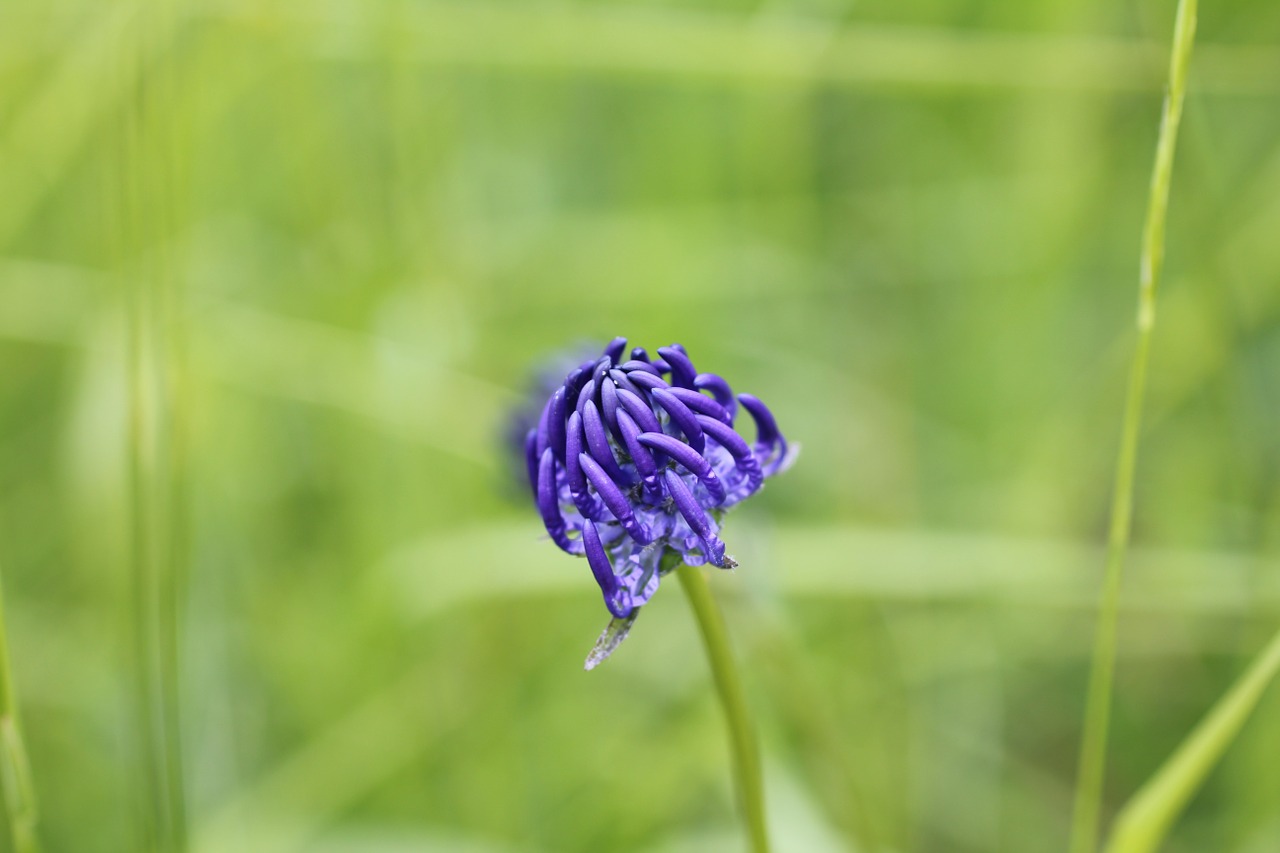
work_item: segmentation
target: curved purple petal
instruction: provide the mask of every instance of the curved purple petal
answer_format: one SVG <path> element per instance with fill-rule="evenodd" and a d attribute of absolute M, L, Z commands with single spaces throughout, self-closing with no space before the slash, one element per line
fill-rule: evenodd
<path fill-rule="evenodd" d="M 607 357 L 603 357 L 595 363 L 592 375 L 592 380 L 594 384 L 595 396 L 593 399 L 598 398 L 600 392 L 602 388 L 604 378 L 613 366 Z"/>
<path fill-rule="evenodd" d="M 610 379 L 606 381 L 602 379 L 600 386 L 601 394 L 601 414 L 606 425 L 616 436 L 620 437 L 616 415 L 619 404 L 617 398 L 617 389 L 615 383 Z"/>
<path fill-rule="evenodd" d="M 611 614 L 620 619 L 629 616 L 633 609 L 631 592 L 619 583 L 594 524 L 589 520 L 584 523 L 583 532 L 584 550 L 593 575 L 601 590 L 605 603 Z"/>
<path fill-rule="evenodd" d="M 787 442 L 778 429 L 772 413 L 761 401 L 749 394 L 739 394 L 738 399 L 754 420 L 757 430 L 756 453 L 766 477 L 778 472 L 787 461 Z"/>
<path fill-rule="evenodd" d="M 578 397 L 575 409 L 580 415 L 584 415 L 584 409 L 586 404 L 593 401 L 595 397 L 596 386 L 593 379 L 588 379 L 582 387 Z"/>
<path fill-rule="evenodd" d="M 746 393 L 737 395 L 739 400 L 752 417 L 757 429 L 757 444 L 772 445 L 781 438 L 774 417 L 767 407 L 758 398 Z"/>
<path fill-rule="evenodd" d="M 728 422 L 732 427 L 737 407 L 737 400 L 728 382 L 716 374 L 704 373 L 695 377 L 694 387 L 699 390 L 711 392 L 714 398 L 729 414 Z"/>
<path fill-rule="evenodd" d="M 748 494 L 756 493 L 762 485 L 764 477 L 759 464 L 746 441 L 730 427 L 719 421 L 704 415 L 697 415 L 699 422 L 704 429 L 708 437 L 718 442 L 732 457 L 736 465 L 748 479 Z"/>
<path fill-rule="evenodd" d="M 584 407 L 583 428 L 589 453 L 604 469 L 612 480 L 622 486 L 628 486 L 634 483 L 635 479 L 632 475 L 621 468 L 610 446 L 605 428 L 598 410 L 594 402 L 588 401 Z"/>
<path fill-rule="evenodd" d="M 678 463 L 695 475 L 707 490 L 715 506 L 724 503 L 726 493 L 723 485 L 705 458 L 688 445 L 671 436 L 660 433 L 644 433 L 638 436 L 638 441 L 647 447 L 659 450 L 669 455 Z"/>
<path fill-rule="evenodd" d="M 565 522 L 559 506 L 558 490 L 556 482 L 554 453 L 548 448 L 543 451 L 539 465 L 537 496 L 537 503 L 547 531 L 553 541 L 566 552 L 574 553 L 574 548 L 567 535 Z"/>
<path fill-rule="evenodd" d="M 617 364 L 626 349 L 627 339 L 624 337 L 616 337 L 604 348 L 604 356 L 608 358 L 611 366 Z"/>
<path fill-rule="evenodd" d="M 670 417 L 671 421 L 685 436 L 689 445 L 700 454 L 704 450 L 705 442 L 703 431 L 692 411 L 678 398 L 665 389 L 653 389 L 652 394 L 653 401 L 666 411 Z"/>
<path fill-rule="evenodd" d="M 566 409 L 575 409 L 582 387 L 590 377 L 590 370 L 580 366 L 569 373 L 564 384 Z"/>
<path fill-rule="evenodd" d="M 661 424 L 656 415 L 648 403 L 640 396 L 624 389 L 618 388 L 617 396 L 622 408 L 630 415 L 642 432 L 662 432 Z M 659 468 L 666 465 L 666 456 L 659 454 L 655 454 L 655 461 Z"/>
<path fill-rule="evenodd" d="M 554 398 L 547 400 L 540 414 L 536 429 L 536 452 L 540 459 L 543 451 L 547 449 L 550 445 L 550 414 Z"/>
<path fill-rule="evenodd" d="M 641 544 L 647 544 L 652 537 L 648 527 L 634 517 L 631 505 L 624 493 L 599 464 L 587 453 L 582 453 L 578 458 L 586 476 L 608 508 L 626 532 L 636 541 Z"/>
<path fill-rule="evenodd" d="M 615 368 L 609 372 L 609 376 L 614 383 L 617 389 L 624 389 L 638 396 L 643 396 L 643 392 L 629 379 L 628 375 L 621 370 Z"/>
<path fill-rule="evenodd" d="M 580 455 L 584 449 L 584 436 L 581 416 L 575 411 L 570 416 L 567 428 L 566 463 L 566 477 L 573 502 L 585 519 L 598 520 L 602 518 L 603 506 L 600 501 L 591 495 L 587 487 L 587 481 L 579 460 Z"/>
<path fill-rule="evenodd" d="M 556 390 L 551 399 L 547 427 L 548 444 L 559 461 L 564 462 L 566 449 L 565 422 L 565 391 L 563 387 Z"/>
<path fill-rule="evenodd" d="M 620 387 L 617 392 L 618 401 L 621 405 L 631 416 L 642 430 L 648 432 L 661 432 L 661 425 L 651 407 L 642 397 Z"/>
<path fill-rule="evenodd" d="M 690 389 L 694 389 L 694 380 L 697 375 L 697 371 L 683 349 L 676 346 L 659 348 L 658 352 L 670 367 L 672 374 L 672 384 L 678 386 Z"/>
<path fill-rule="evenodd" d="M 642 431 L 624 408 L 617 411 L 618 425 L 623 438 L 623 442 L 649 494 L 657 499 L 661 494 L 661 486 L 658 479 L 658 467 L 652 452 L 638 440 Z"/>
<path fill-rule="evenodd" d="M 660 376 L 662 371 L 653 363 L 645 361 L 635 360 L 630 360 L 621 365 L 621 369 L 629 373 L 636 372 L 647 373 L 654 376 Z"/>
<path fill-rule="evenodd" d="M 695 390 L 674 386 L 666 390 L 696 413 L 707 415 L 726 424 L 732 424 L 732 419 L 727 410 L 716 401 Z"/>
<path fill-rule="evenodd" d="M 668 469 L 664 475 L 669 493 L 677 509 L 687 522 L 692 530 L 702 540 L 709 561 L 718 566 L 724 565 L 724 545 L 715 534 L 703 509 L 697 502 L 689 488 L 674 470 Z"/>
<path fill-rule="evenodd" d="M 665 389 L 670 387 L 669 383 L 658 375 L 644 371 L 631 371 L 628 376 L 634 384 L 646 391 L 650 391 L 661 388 Z"/>

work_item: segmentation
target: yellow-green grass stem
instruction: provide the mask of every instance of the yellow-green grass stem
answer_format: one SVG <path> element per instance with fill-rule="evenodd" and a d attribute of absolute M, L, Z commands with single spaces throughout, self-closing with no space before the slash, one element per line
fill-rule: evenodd
<path fill-rule="evenodd" d="M 1136 350 L 1130 371 L 1115 478 L 1105 575 L 1098 613 L 1076 787 L 1070 853 L 1091 853 L 1096 849 L 1114 679 L 1120 588 L 1132 525 L 1135 474 L 1156 301 L 1164 253 L 1165 228 L 1173 162 L 1196 23 L 1196 0 L 1180 0 L 1177 11 L 1167 90 L 1157 144 L 1141 251 Z"/>
<path fill-rule="evenodd" d="M 0 785 L 15 853 L 39 853 L 36 798 L 20 723 L 17 699 L 12 676 L 8 643 L 8 629 L 4 612 L 3 589 L 0 584 Z"/>

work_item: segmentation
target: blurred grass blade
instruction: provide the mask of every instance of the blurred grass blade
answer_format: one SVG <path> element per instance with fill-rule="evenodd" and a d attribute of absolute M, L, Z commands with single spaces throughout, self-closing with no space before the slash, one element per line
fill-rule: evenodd
<path fill-rule="evenodd" d="M 585 74 L 594 76 L 659 77 L 747 86 L 752 85 L 914 88 L 947 92 L 1036 89 L 1063 92 L 1149 92 L 1164 85 L 1163 45 L 1143 40 L 885 25 L 859 20 L 856 27 L 812 16 L 788 25 L 767 14 L 747 20 L 735 15 L 696 10 L 688 4 L 652 10 L 626 5 L 493 3 L 472 1 L 404 4 L 396 23 L 399 60 L 445 68 L 490 69 L 512 73 Z M 358 15 L 359 2 L 317 3 L 290 1 L 272 4 L 228 2 L 200 12 L 252 32 L 284 32 L 325 59 L 343 62 L 377 62 L 385 47 L 378 17 Z M 1208 48 L 1201 83 L 1206 93 L 1271 94 L 1280 86 L 1280 66 L 1270 45 L 1222 44 Z"/>
<path fill-rule="evenodd" d="M 1245 673 L 1219 701 L 1150 780 L 1141 788 L 1121 811 L 1106 849 L 1107 853 L 1145 853 L 1156 850 L 1181 812 L 1223 754 L 1231 745 L 1268 686 L 1280 669 L 1280 633 L 1278 631 Z"/>
<path fill-rule="evenodd" d="M 39 849 L 36 833 L 37 813 L 35 793 L 19 723 L 16 697 L 11 674 L 8 646 L 7 626 L 4 619 L 3 591 L 0 587 L 0 785 L 3 789 L 3 798 L 15 853 L 36 853 Z"/>
<path fill-rule="evenodd" d="M 150 65 L 149 44 L 172 41 L 175 23 L 171 0 L 138 4 L 120 54 L 121 76 L 140 81 L 121 105 L 115 183 L 118 222 L 115 249 L 128 332 L 127 441 L 130 592 L 129 630 L 132 638 L 133 735 L 137 767 L 134 782 L 146 848 L 162 853 L 187 850 L 186 813 L 179 698 L 179 609 L 186 542 L 183 431 L 182 427 L 184 367 L 182 334 L 180 276 L 175 246 L 182 225 L 177 216 L 182 167 L 178 138 L 182 105 L 174 88 L 173 57 Z"/>
<path fill-rule="evenodd" d="M 1096 848 L 1114 677 L 1120 586 L 1132 525 L 1136 462 L 1157 294 L 1164 252 L 1165 226 L 1173 161 L 1196 23 L 1196 0 L 1179 0 L 1170 63 L 1168 91 L 1165 98 L 1152 177 L 1141 254 L 1136 350 L 1131 366 L 1122 429 L 1121 444 L 1116 467 L 1105 576 L 1101 595 L 1087 698 L 1075 797 L 1070 846 L 1072 853 L 1090 853 Z"/>

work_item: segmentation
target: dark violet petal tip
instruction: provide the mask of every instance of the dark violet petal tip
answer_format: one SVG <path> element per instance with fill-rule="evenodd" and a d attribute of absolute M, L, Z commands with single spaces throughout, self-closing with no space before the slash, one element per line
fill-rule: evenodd
<path fill-rule="evenodd" d="M 597 397 L 602 387 L 604 377 L 613 366 L 609 358 L 606 356 L 598 360 L 595 364 L 592 375 L 592 379 Z"/>
<path fill-rule="evenodd" d="M 581 453 L 578 459 L 587 478 L 600 496 L 606 506 L 626 532 L 640 544 L 646 544 L 653 538 L 647 527 L 635 518 L 631 504 L 620 488 L 588 453 Z"/>
<path fill-rule="evenodd" d="M 632 360 L 622 364 L 620 368 L 629 373 L 638 372 L 648 373 L 654 376 L 660 376 L 662 371 L 654 364 L 649 362 L 636 360 Z"/>
<path fill-rule="evenodd" d="M 609 359 L 610 365 L 615 365 L 618 363 L 626 349 L 627 339 L 624 337 L 617 337 L 605 348 L 604 355 Z"/>
<path fill-rule="evenodd" d="M 573 502 L 583 516 L 588 519 L 600 520 L 604 507 L 599 500 L 590 495 L 587 485 L 587 481 L 578 457 L 584 450 L 585 441 L 580 415 L 575 411 L 570 415 L 567 427 L 566 460 L 566 477 Z"/>
<path fill-rule="evenodd" d="M 575 408 L 582 388 L 585 383 L 590 377 L 590 371 L 580 366 L 568 374 L 564 383 L 566 408 L 571 409 Z"/>
<path fill-rule="evenodd" d="M 669 383 L 658 374 L 647 371 L 637 371 L 628 372 L 628 378 L 637 386 L 647 392 L 660 388 L 665 389 L 670 387 Z"/>
<path fill-rule="evenodd" d="M 547 532 L 555 543 L 564 550 L 570 553 L 574 550 L 566 532 L 565 522 L 560 510 L 556 483 L 554 455 L 548 447 L 543 452 L 539 465 L 537 501 Z"/>
<path fill-rule="evenodd" d="M 619 369 L 614 369 L 609 372 L 609 376 L 618 390 L 626 390 L 639 396 L 643 393 L 628 377 L 628 375 Z"/>
<path fill-rule="evenodd" d="M 661 432 L 661 426 L 651 407 L 639 395 L 619 387 L 617 394 L 619 403 L 636 422 L 643 432 Z"/>
<path fill-rule="evenodd" d="M 670 367 L 672 374 L 672 384 L 684 388 L 693 389 L 697 372 L 691 361 L 679 345 L 660 348 L 658 352 Z"/>
<path fill-rule="evenodd" d="M 739 394 L 738 399 L 751 415 L 757 426 L 756 452 L 765 476 L 771 476 L 781 470 L 788 462 L 788 449 L 787 442 L 778 429 L 772 413 L 761 401 L 749 394 Z"/>
<path fill-rule="evenodd" d="M 541 411 L 536 429 L 536 452 L 539 458 L 542 456 L 543 451 L 547 449 L 550 445 L 550 415 L 553 403 L 553 398 L 548 400 Z"/>
<path fill-rule="evenodd" d="M 751 416 L 757 426 L 757 444 L 771 445 L 777 442 L 780 436 L 774 417 L 768 408 L 757 398 L 749 394 L 738 394 L 738 399 Z"/>
<path fill-rule="evenodd" d="M 719 443 L 733 458 L 736 465 L 747 478 L 747 493 L 752 494 L 759 490 L 763 483 L 764 476 L 758 462 L 746 441 L 728 425 L 704 415 L 698 415 L 699 423 L 704 429 L 708 437 Z"/>
<path fill-rule="evenodd" d="M 584 409 L 586 404 L 594 400 L 596 388 L 594 380 L 588 379 L 582 387 L 576 402 L 575 410 L 581 415 L 584 415 Z"/>
<path fill-rule="evenodd" d="M 661 495 L 661 487 L 658 481 L 658 467 L 653 455 L 639 440 L 641 430 L 625 409 L 618 409 L 618 425 L 625 446 L 648 492 L 655 497 Z"/>
<path fill-rule="evenodd" d="M 565 388 L 558 388 L 552 396 L 548 415 L 547 430 L 548 444 L 559 461 L 563 462 L 565 458 Z"/>
<path fill-rule="evenodd" d="M 585 404 L 582 422 L 588 451 L 594 460 L 598 462 L 612 480 L 621 486 L 629 486 L 634 482 L 634 478 L 622 469 L 614 455 L 609 443 L 607 434 L 599 412 L 594 402 L 589 401 Z"/>
<path fill-rule="evenodd" d="M 642 347 L 635 347 L 631 352 L 631 359 L 636 361 L 649 362 L 649 357 L 647 351 Z"/>
<path fill-rule="evenodd" d="M 728 424 L 732 425 L 737 410 L 737 400 L 728 382 L 718 375 L 704 373 L 697 376 L 694 381 L 694 387 L 699 390 L 711 392 L 716 401 L 730 414 Z"/>
<path fill-rule="evenodd" d="M 671 436 L 660 433 L 643 433 L 638 438 L 639 442 L 647 447 L 659 450 L 669 455 L 678 463 L 695 475 L 707 490 L 714 504 L 718 505 L 724 502 L 726 495 L 723 485 L 705 458 L 688 445 Z"/>
<path fill-rule="evenodd" d="M 617 420 L 617 412 L 619 405 L 617 398 L 617 387 L 612 379 L 601 382 L 601 414 L 606 425 L 615 436 L 619 436 Z"/>
<path fill-rule="evenodd" d="M 583 531 L 584 550 L 591 570 L 600 588 L 607 607 L 612 615 L 621 619 L 628 617 L 633 609 L 631 592 L 620 584 L 594 524 L 589 520 L 584 522 Z"/>
<path fill-rule="evenodd" d="M 703 451 L 705 444 L 703 431 L 689 407 L 667 389 L 654 389 L 651 393 L 655 403 L 664 409 L 670 417 L 672 422 L 685 436 L 690 446 L 699 453 Z"/>
<path fill-rule="evenodd" d="M 672 387 L 666 390 L 696 413 L 709 416 L 726 424 L 731 424 L 732 420 L 727 410 L 716 401 L 697 391 L 681 387 Z"/>
<path fill-rule="evenodd" d="M 715 534 L 703 508 L 699 505 L 688 487 L 674 470 L 668 469 L 664 475 L 669 492 L 677 509 L 687 522 L 692 530 L 702 541 L 709 561 L 718 566 L 724 564 L 724 546 Z"/>

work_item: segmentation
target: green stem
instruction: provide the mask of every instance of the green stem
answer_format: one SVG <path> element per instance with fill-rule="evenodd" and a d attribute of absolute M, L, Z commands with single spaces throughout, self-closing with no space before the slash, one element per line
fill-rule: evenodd
<path fill-rule="evenodd" d="M 120 280 L 127 318 L 127 511 L 129 522 L 130 614 L 134 742 L 142 849 L 164 853 L 180 853 L 188 848 L 179 694 L 179 605 L 185 552 L 182 424 L 181 273 L 173 251 L 181 232 L 179 197 L 183 181 L 178 140 L 183 124 L 171 48 L 177 39 L 177 0 L 140 0 L 123 33 L 121 58 L 125 77 L 136 82 L 119 115 L 120 144 L 116 166 L 120 205 L 114 216 L 118 229 Z M 153 57 L 153 44 L 164 47 Z"/>
<path fill-rule="evenodd" d="M 736 791 L 750 839 L 752 853 L 766 853 L 769 849 L 764 804 L 763 778 L 759 752 L 742 682 L 735 664 L 723 618 L 700 568 L 680 564 L 677 574 L 694 612 L 729 729 Z"/>
<path fill-rule="evenodd" d="M 39 847 L 36 831 L 37 816 L 36 799 L 20 725 L 17 700 L 13 685 L 8 648 L 8 631 L 4 616 L 3 590 L 0 586 L 0 781 L 15 853 L 38 853 Z"/>
<path fill-rule="evenodd" d="M 1091 853 L 1096 849 L 1114 676 L 1119 599 L 1123 567 L 1132 527 L 1134 481 L 1152 332 L 1164 250 L 1165 226 L 1172 169 L 1196 21 L 1196 0 L 1179 0 L 1170 63 L 1169 87 L 1165 99 L 1152 177 L 1141 254 L 1136 350 L 1130 372 L 1114 486 L 1105 577 L 1100 601 L 1076 787 L 1070 853 Z"/>

